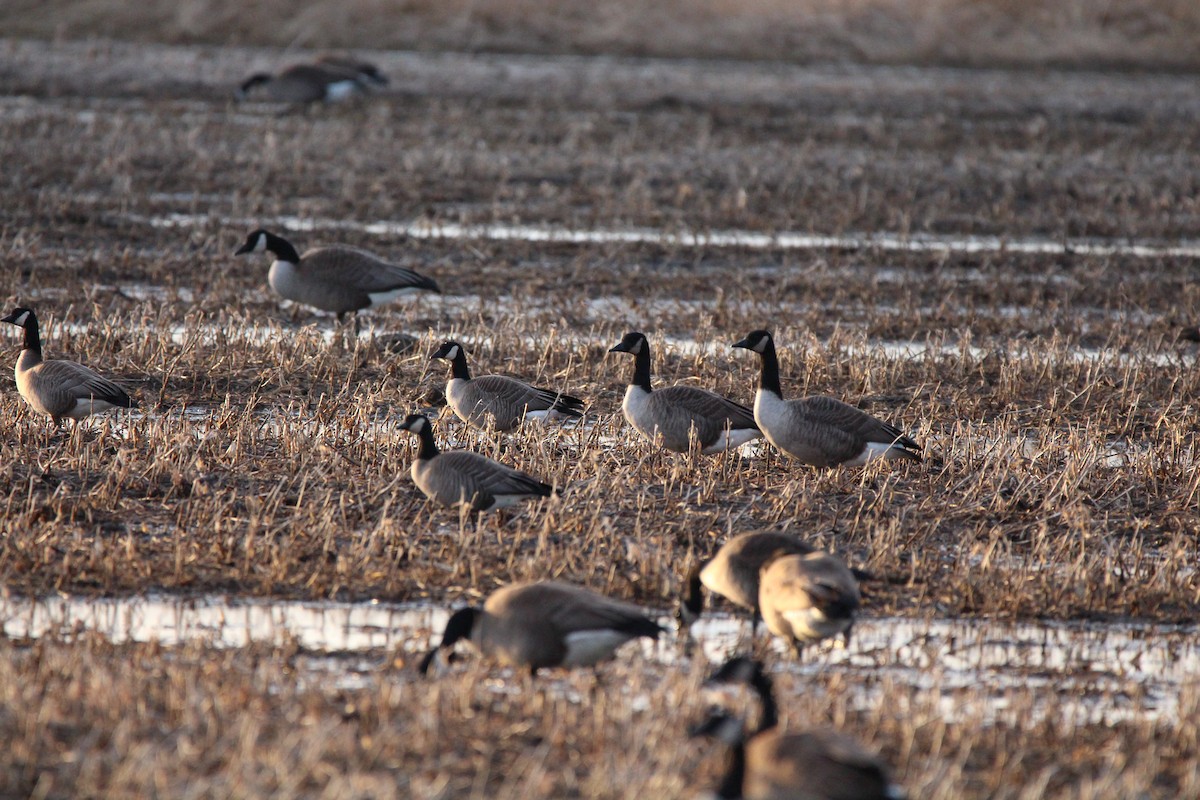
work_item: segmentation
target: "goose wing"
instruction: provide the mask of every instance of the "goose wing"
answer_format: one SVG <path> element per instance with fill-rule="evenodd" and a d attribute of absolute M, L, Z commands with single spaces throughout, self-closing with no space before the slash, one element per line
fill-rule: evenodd
<path fill-rule="evenodd" d="M 543 584 L 553 591 L 540 601 L 553 604 L 546 614 L 546 621 L 563 635 L 575 632 L 593 630 L 610 630 L 636 636 L 657 637 L 663 629 L 647 617 L 641 609 L 634 605 L 600 595 L 582 588 L 565 584 Z"/>
<path fill-rule="evenodd" d="M 441 292 L 435 281 L 416 272 L 384 260 L 364 250 L 346 246 L 331 246 L 312 249 L 304 253 L 298 268 L 311 277 L 350 286 L 367 293 L 378 293 L 407 288 L 425 289 L 430 291 Z"/>
<path fill-rule="evenodd" d="M 758 429 L 751 409 L 706 389 L 686 386 L 673 386 L 656 391 L 651 395 L 661 395 L 662 401 L 685 410 L 695 417 L 701 417 L 717 422 L 719 430 L 730 424 L 733 429 Z"/>
<path fill-rule="evenodd" d="M 457 488 L 461 490 L 460 496 L 470 499 L 478 494 L 495 495 L 522 495 L 550 496 L 554 488 L 528 474 L 478 454 L 466 451 L 454 451 L 441 454 L 436 461 L 439 465 L 439 471 L 446 481 L 457 481 Z"/>
<path fill-rule="evenodd" d="M 89 400 L 102 401 L 118 407 L 132 407 L 133 401 L 120 386 L 84 365 L 66 361 L 55 360 L 43 362 L 32 374 L 32 382 L 36 390 L 49 407 L 68 409 L 74 407 L 76 400 Z"/>
<path fill-rule="evenodd" d="M 887 773 L 878 760 L 855 742 L 834 732 L 821 730 L 779 735 L 766 734 L 754 737 L 747 744 L 748 769 L 745 789 L 754 796 L 787 796 L 787 792 L 803 787 L 814 796 L 836 800 L 884 800 L 892 796 Z"/>
<path fill-rule="evenodd" d="M 530 385 L 514 378 L 498 375 L 486 375 L 471 380 L 468 384 L 469 390 L 473 392 L 478 407 L 483 407 L 500 419 L 519 418 L 528 412 L 553 409 L 567 415 L 578 416 L 582 413 L 583 402 L 578 398 Z"/>

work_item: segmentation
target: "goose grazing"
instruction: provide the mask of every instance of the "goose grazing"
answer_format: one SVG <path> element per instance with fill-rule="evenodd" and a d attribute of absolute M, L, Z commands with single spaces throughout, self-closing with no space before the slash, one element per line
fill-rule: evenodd
<path fill-rule="evenodd" d="M 548 418 L 555 414 L 575 418 L 581 417 L 584 409 L 583 401 L 575 397 L 551 390 L 532 386 L 514 378 L 498 375 L 471 377 L 463 347 L 455 341 L 445 341 L 429 355 L 429 360 L 440 359 L 450 361 L 451 375 L 445 390 L 447 402 L 459 418 L 471 426 L 487 430 L 490 426 L 501 432 L 513 430 L 524 420 L 530 418 Z"/>
<path fill-rule="evenodd" d="M 420 444 L 417 455 L 411 466 L 411 476 L 414 483 L 427 498 L 446 506 L 468 505 L 472 511 L 483 511 L 510 506 L 529 498 L 548 497 L 555 492 L 553 487 L 523 472 L 476 453 L 465 451 L 440 452 L 435 441 L 431 423 L 424 414 L 409 414 L 399 428 L 417 434 Z"/>
<path fill-rule="evenodd" d="M 805 464 L 818 467 L 859 466 L 875 459 L 921 461 L 920 445 L 897 428 L 835 398 L 820 396 L 785 401 L 782 397 L 778 359 L 771 333 L 758 329 L 733 345 L 759 353 L 761 360 L 761 378 L 754 405 L 754 418 L 769 442 L 789 456 Z"/>
<path fill-rule="evenodd" d="M 65 417 L 77 422 L 90 415 L 113 408 L 133 408 L 137 405 L 119 385 L 81 364 L 59 360 L 44 361 L 37 318 L 31 309 L 18 308 L 1 320 L 24 329 L 24 347 L 18 358 L 15 369 L 16 381 L 19 393 L 35 411 L 49 416 L 56 425 Z"/>
<path fill-rule="evenodd" d="M 345 316 L 420 290 L 441 293 L 435 281 L 403 267 L 385 261 L 364 250 L 348 246 L 336 245 L 310 249 L 301 256 L 287 240 L 262 228 L 248 234 L 243 245 L 235 251 L 235 255 L 267 251 L 275 257 L 268 274 L 268 283 L 277 294 L 292 301 L 337 314 L 339 321 Z"/>
<path fill-rule="evenodd" d="M 901 788 L 892 783 L 887 769 L 880 760 L 852 739 L 830 730 L 813 730 L 795 733 L 783 733 L 778 730 L 778 718 L 772 683 L 759 662 L 736 656 L 711 675 L 707 683 L 735 683 L 748 685 L 755 690 L 760 700 L 761 714 L 755 731 L 746 737 L 739 721 L 722 712 L 711 714 L 705 722 L 692 731 L 693 735 L 715 736 L 730 746 L 729 767 L 715 794 L 721 800 L 796 800 L 902 800 L 905 796 Z"/>
<path fill-rule="evenodd" d="M 854 616 L 861 604 L 861 595 L 856 577 L 840 558 L 826 551 L 814 550 L 806 553 L 789 553 L 777 552 L 762 567 L 759 582 L 758 607 L 768 629 L 788 642 L 797 658 L 801 656 L 802 646 L 842 633 L 848 645 Z"/>
<path fill-rule="evenodd" d="M 372 88 L 387 82 L 373 65 L 332 56 L 311 64 L 298 64 L 287 68 L 277 74 L 255 73 L 242 82 L 235 96 L 238 101 L 257 98 L 272 102 L 300 105 L 320 102 L 335 103 L 367 94 Z"/>
<path fill-rule="evenodd" d="M 652 442 L 660 440 L 666 449 L 677 452 L 689 452 L 693 435 L 703 454 L 712 454 L 735 448 L 762 435 L 750 409 L 708 390 L 696 387 L 676 386 L 652 391 L 650 379 L 651 348 L 644 334 L 631 332 L 608 351 L 629 353 L 635 356 L 634 372 L 626 391 L 622 407 L 625 418 L 635 429 Z"/>
<path fill-rule="evenodd" d="M 686 576 L 677 614 L 681 626 L 691 625 L 702 615 L 704 604 L 702 587 L 751 612 L 755 629 L 760 618 L 759 601 L 759 584 L 761 567 L 777 554 L 804 554 L 812 552 L 816 549 L 794 535 L 777 531 L 744 533 L 725 542 L 712 557 L 694 566 Z"/>
<path fill-rule="evenodd" d="M 638 637 L 657 638 L 664 630 L 635 606 L 600 595 L 584 588 L 560 582 L 543 581 L 509 585 L 492 593 L 481 607 L 460 609 L 451 616 L 445 627 L 441 643 L 424 657 L 419 668 L 421 674 L 426 674 L 437 653 L 463 639 L 469 640 L 482 654 L 514 667 L 527 667 L 534 676 L 540 668 L 593 666 L 609 658 L 623 644 Z"/>

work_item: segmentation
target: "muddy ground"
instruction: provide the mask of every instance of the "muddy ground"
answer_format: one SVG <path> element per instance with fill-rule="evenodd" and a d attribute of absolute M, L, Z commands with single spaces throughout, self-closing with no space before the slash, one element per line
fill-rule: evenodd
<path fill-rule="evenodd" d="M 683 566 L 733 532 L 787 526 L 877 573 L 864 614 L 1186 624 L 1198 609 L 1195 345 L 1176 336 L 1200 318 L 1197 260 L 1188 254 L 1082 253 L 1071 242 L 1173 246 L 1196 239 L 1200 88 L 1188 75 L 804 66 L 608 58 L 367 53 L 393 80 L 389 90 L 353 106 L 302 110 L 232 103 L 232 90 L 247 73 L 300 58 L 245 48 L 0 42 L 0 280 L 4 305 L 31 304 L 43 318 L 47 355 L 82 360 L 121 380 L 141 400 L 143 417 L 101 419 L 70 435 L 28 412 L 9 377 L 0 398 L 2 501 L 0 581 L 13 594 L 169 592 L 460 603 L 509 580 L 553 575 L 668 610 Z M 44 731 L 19 713 L 0 722 L 22 732 L 21 769 L 5 774 L 13 791 L 100 794 L 202 782 L 209 793 L 366 795 L 479 796 L 679 796 L 712 782 L 678 741 L 699 674 L 619 673 L 650 706 L 578 705 L 575 684 L 544 699 L 498 704 L 481 671 L 461 672 L 430 694 L 404 668 L 382 664 L 368 688 L 325 690 L 318 681 L 287 687 L 287 717 L 257 725 L 296 653 L 232 652 L 217 663 L 183 650 L 164 684 L 161 651 L 92 641 L 84 646 L 4 642 L 8 708 L 38 708 L 29 692 L 53 699 L 50 717 L 87 720 Z M 1022 709 L 1077 701 L 1034 689 L 949 725 L 917 683 L 896 689 L 913 703 L 862 709 L 858 675 L 805 673 L 823 689 L 793 718 L 834 722 L 885 753 L 915 797 L 1178 796 L 1195 788 L 1195 757 L 1172 744 L 1195 739 L 1194 715 L 1070 724 L 1067 710 L 1032 725 Z M 657 342 L 656 380 L 710 386 L 748 403 L 756 365 L 727 345 L 759 326 L 777 332 L 788 394 L 833 393 L 895 423 L 926 444 L 925 464 L 816 473 L 760 451 L 703 461 L 662 455 L 627 435 L 617 410 L 630 364 L 604 352 L 628 329 L 644 329 Z M 423 355 L 447 335 L 467 342 L 479 369 L 563 384 L 590 400 L 594 423 L 483 441 L 443 420 L 442 436 L 488 451 L 569 488 L 562 499 L 474 529 L 420 498 L 406 476 L 412 443 L 394 427 L 408 411 L 433 405 L 445 373 Z M 287 228 L 296 244 L 356 243 L 437 277 L 446 295 L 371 312 L 353 353 L 330 345 L 332 318 L 283 306 L 265 287 L 266 260 L 231 257 L 250 227 Z M 362 228 L 372 222 L 555 225 L 564 228 L 1026 237 L 1064 241 L 1057 253 L 758 248 L 656 242 L 587 244 L 409 237 Z M 161 726 L 207 741 L 213 761 L 173 763 Z M 627 786 L 612 786 L 613 765 L 642 764 Z M 150 699 L 124 728 L 118 712 L 135 696 Z M 272 769 L 242 744 L 258 735 L 271 753 Z M 85 691 L 92 675 L 112 675 L 110 694 Z M 135 743 L 150 779 L 122 758 Z M 196 700 L 199 685 L 220 708 Z"/>

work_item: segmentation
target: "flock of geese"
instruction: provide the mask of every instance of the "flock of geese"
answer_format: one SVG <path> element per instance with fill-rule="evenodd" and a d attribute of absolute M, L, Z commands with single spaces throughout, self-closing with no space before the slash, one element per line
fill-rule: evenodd
<path fill-rule="evenodd" d="M 833 397 L 783 398 L 775 341 L 769 331 L 757 330 L 731 345 L 759 355 L 760 375 L 753 410 L 709 390 L 689 386 L 651 387 L 651 345 L 643 333 L 630 331 L 609 352 L 632 354 L 635 362 L 621 408 L 629 425 L 654 444 L 675 452 L 724 453 L 760 437 L 791 458 L 812 467 L 857 466 L 876 459 L 920 461 L 920 445 L 901 430 Z M 684 630 L 703 613 L 705 588 L 749 612 L 755 633 L 759 619 L 799 655 L 804 646 L 850 631 L 861 600 L 857 574 L 835 555 L 784 532 L 756 532 L 735 537 L 685 576 L 676 617 Z M 555 580 L 509 585 L 492 593 L 480 607 L 459 609 L 448 620 L 440 642 L 419 664 L 425 675 L 443 651 L 465 639 L 484 655 L 534 674 L 543 668 L 595 666 L 632 639 L 658 637 L 666 630 L 639 607 Z M 761 706 L 756 726 L 748 732 L 740 719 L 716 711 L 694 730 L 729 744 L 729 767 L 715 795 L 720 798 L 888 798 L 901 796 L 877 758 L 849 739 L 830 731 L 780 732 L 771 681 L 758 661 L 736 656 L 713 674 L 709 681 L 744 684 L 756 692 Z M 265 252 L 273 256 L 267 282 L 280 297 L 344 317 L 414 291 L 439 292 L 436 281 L 360 249 L 334 245 L 301 253 L 283 237 L 260 228 L 249 233 L 236 255 Z M 399 427 L 419 439 L 410 477 L 419 490 L 434 503 L 481 512 L 555 494 L 561 490 L 523 471 L 469 450 L 440 451 L 428 416 L 411 413 Z M 472 377 L 462 344 L 443 341 L 428 357 L 449 362 L 446 404 L 469 426 L 497 433 L 512 431 L 530 418 L 580 418 L 586 411 L 584 400 L 500 374 Z M 120 386 L 85 365 L 43 357 L 37 316 L 22 306 L 1 320 L 24 329 L 24 344 L 15 368 L 18 391 L 32 409 L 58 423 L 137 404 Z M 370 64 L 330 57 L 318 62 L 246 79 L 239 93 L 264 92 L 277 101 L 299 103 L 337 99 L 387 81 Z"/>

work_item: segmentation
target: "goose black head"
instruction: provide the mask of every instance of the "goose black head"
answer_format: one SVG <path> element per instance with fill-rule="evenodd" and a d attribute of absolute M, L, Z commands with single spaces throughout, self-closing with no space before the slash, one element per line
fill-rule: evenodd
<path fill-rule="evenodd" d="M 755 330 L 739 341 L 733 344 L 732 347 L 748 349 L 760 353 L 765 352 L 772 342 L 772 336 L 767 330 Z"/>
<path fill-rule="evenodd" d="M 705 684 L 726 683 L 737 683 L 751 685 L 764 677 L 763 667 L 760 662 L 745 656 L 734 656 L 710 675 L 706 680 Z"/>
<path fill-rule="evenodd" d="M 449 361 L 454 361 L 462 351 L 461 345 L 453 340 L 446 340 L 437 349 L 430 353 L 429 360 L 443 359 Z"/>
<path fill-rule="evenodd" d="M 623 352 L 638 355 L 647 344 L 647 340 L 644 334 L 640 332 L 628 332 L 619 343 L 611 348 L 608 352 Z"/>
<path fill-rule="evenodd" d="M 459 641 L 470 638 L 477 619 L 478 610 L 472 607 L 467 607 L 455 612 L 448 620 L 444 630 L 441 643 L 424 657 L 419 666 L 419 672 L 423 675 L 427 674 L 429 668 L 438 651 L 452 646 Z"/>
<path fill-rule="evenodd" d="M 261 252 L 267 250 L 268 244 L 269 232 L 261 228 L 255 230 L 248 234 L 244 243 L 235 251 L 235 255 L 241 255 L 254 252 Z"/>
<path fill-rule="evenodd" d="M 27 308 L 19 307 L 12 311 L 9 315 L 0 320 L 0 322 L 10 323 L 19 327 L 24 328 L 29 324 L 32 319 L 36 324 L 36 318 L 33 311 Z"/>
<path fill-rule="evenodd" d="M 400 425 L 399 429 L 419 434 L 429 427 L 430 423 L 428 417 L 423 414 L 409 414 Z"/>

